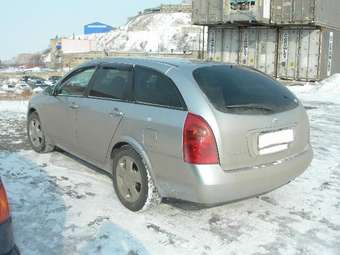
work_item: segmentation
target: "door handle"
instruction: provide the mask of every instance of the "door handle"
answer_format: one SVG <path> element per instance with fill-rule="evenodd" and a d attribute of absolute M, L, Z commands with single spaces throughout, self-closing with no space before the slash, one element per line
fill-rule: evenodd
<path fill-rule="evenodd" d="M 118 109 L 119 108 L 115 108 L 114 107 L 113 112 L 110 113 L 111 118 L 112 117 L 117 116 L 122 116 L 125 114 Z"/>
<path fill-rule="evenodd" d="M 74 103 L 72 103 L 69 107 L 72 109 L 79 109 L 79 105 L 78 105 Z"/>

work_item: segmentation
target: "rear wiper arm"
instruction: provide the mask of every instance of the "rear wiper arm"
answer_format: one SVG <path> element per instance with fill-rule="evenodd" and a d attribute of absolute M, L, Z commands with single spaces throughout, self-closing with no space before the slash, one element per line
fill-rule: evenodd
<path fill-rule="evenodd" d="M 247 109 L 257 109 L 259 110 L 272 111 L 270 112 L 275 111 L 273 109 L 267 106 L 255 104 L 240 104 L 238 105 L 231 105 L 225 106 L 225 108 L 230 109 L 244 108 Z"/>

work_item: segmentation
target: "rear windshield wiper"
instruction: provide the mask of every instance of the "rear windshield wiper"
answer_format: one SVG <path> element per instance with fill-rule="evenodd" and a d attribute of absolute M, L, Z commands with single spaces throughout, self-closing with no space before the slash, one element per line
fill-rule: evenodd
<path fill-rule="evenodd" d="M 256 104 L 241 104 L 237 105 L 228 105 L 224 107 L 227 109 L 239 109 L 256 110 L 262 110 L 271 112 L 275 111 L 273 109 L 267 106 Z"/>

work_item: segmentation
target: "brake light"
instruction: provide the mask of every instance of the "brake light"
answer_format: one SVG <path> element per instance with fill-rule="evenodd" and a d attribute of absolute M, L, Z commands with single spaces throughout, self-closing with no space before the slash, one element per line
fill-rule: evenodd
<path fill-rule="evenodd" d="M 0 224 L 4 222 L 8 219 L 10 215 L 8 202 L 6 192 L 3 185 L 2 184 L 0 180 Z"/>
<path fill-rule="evenodd" d="M 190 113 L 187 116 L 184 126 L 183 133 L 183 147 L 184 161 L 188 163 L 195 164 L 219 164 L 218 152 L 215 138 L 213 132 L 210 127 L 208 123 L 200 116 Z"/>

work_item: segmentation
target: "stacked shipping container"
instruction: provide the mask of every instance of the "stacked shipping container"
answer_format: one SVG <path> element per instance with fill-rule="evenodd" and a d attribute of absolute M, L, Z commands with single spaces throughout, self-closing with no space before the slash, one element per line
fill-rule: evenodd
<path fill-rule="evenodd" d="M 340 34 L 339 32 L 321 28 L 315 29 L 311 27 L 305 27 L 301 28 L 284 28 L 280 29 L 278 55 L 278 69 L 277 77 L 285 79 L 304 80 L 308 81 L 319 80 L 329 76 L 340 71 L 340 61 L 338 57 L 340 52 L 339 46 L 340 40 Z"/>
<path fill-rule="evenodd" d="M 340 71 L 340 32 L 335 29 L 340 29 L 340 5 L 336 5 L 335 0 L 231 0 L 193 0 L 193 22 L 196 24 L 209 26 L 208 47 L 208 58 L 213 60 L 246 65 L 256 68 L 272 76 L 285 79 L 313 81 L 322 79 L 332 74 Z"/>
<path fill-rule="evenodd" d="M 243 27 L 233 28 L 235 27 L 224 28 L 212 27 L 209 29 L 208 40 L 208 58 L 215 61 L 221 61 L 229 63 L 240 64 L 250 66 L 258 69 L 273 76 L 276 76 L 276 62 L 275 58 L 277 34 L 277 30 L 272 28 L 252 27 L 251 28 Z"/>
<path fill-rule="evenodd" d="M 251 23 L 256 22 L 266 24 L 270 23 L 270 0 L 193 0 L 193 22 L 198 25 L 206 25 L 221 24 L 229 22 L 231 23 L 236 22 Z"/>
<path fill-rule="evenodd" d="M 340 51 L 340 33 L 325 29 L 306 27 L 287 27 L 283 28 L 263 27 L 210 27 L 208 39 L 208 58 L 211 60 L 245 65 L 253 67 L 272 76 L 284 79 L 312 81 L 323 79 L 334 73 L 340 72 L 340 58 L 337 57 Z"/>
<path fill-rule="evenodd" d="M 281 25 L 309 25 L 316 26 L 325 27 L 333 29 L 340 29 L 340 9 L 338 0 L 271 0 L 271 23 Z"/>

